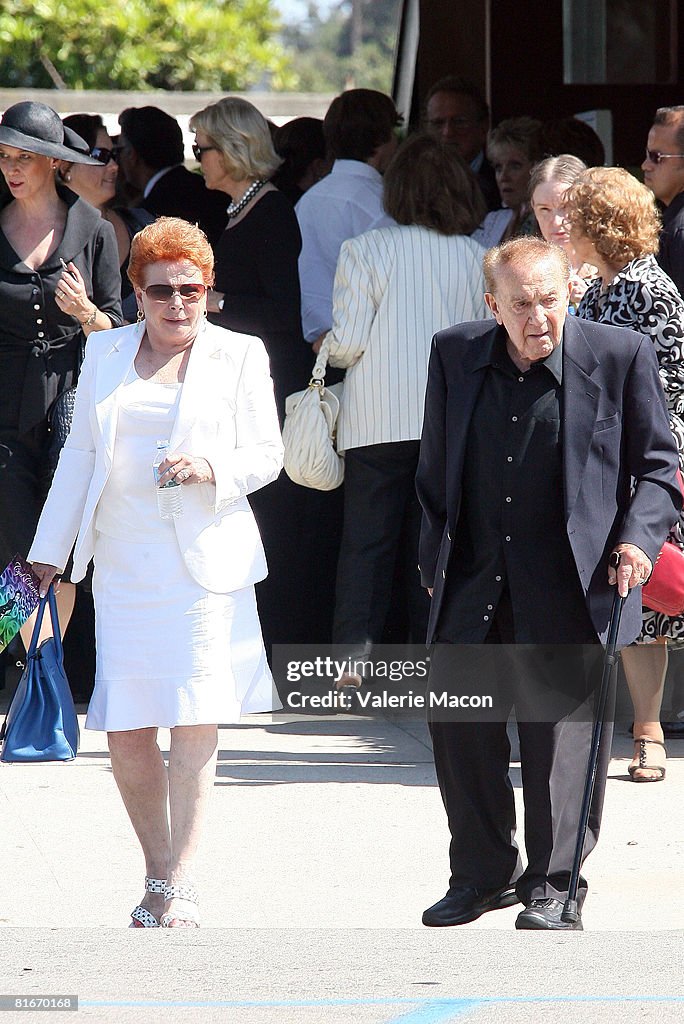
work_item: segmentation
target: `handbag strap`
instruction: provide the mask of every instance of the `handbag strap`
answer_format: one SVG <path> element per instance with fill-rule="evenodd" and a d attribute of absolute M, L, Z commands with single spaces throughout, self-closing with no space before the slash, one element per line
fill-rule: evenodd
<path fill-rule="evenodd" d="M 60 661 L 63 657 L 63 651 L 61 634 L 58 616 L 56 599 L 54 591 L 52 582 L 48 589 L 47 595 L 39 600 L 38 611 L 27 655 L 28 659 L 35 655 L 37 647 L 44 615 L 46 603 L 49 607 L 56 652 Z"/>
<path fill-rule="evenodd" d="M 309 385 L 324 386 L 327 365 L 329 353 L 328 333 L 322 343 L 317 356 L 312 372 L 312 377 Z"/>

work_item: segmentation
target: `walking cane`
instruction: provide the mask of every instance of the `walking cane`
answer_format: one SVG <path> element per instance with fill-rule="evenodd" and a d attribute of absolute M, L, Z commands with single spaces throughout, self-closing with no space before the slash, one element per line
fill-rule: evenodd
<path fill-rule="evenodd" d="M 603 728 L 605 712 L 611 677 L 619 656 L 616 652 L 617 641 L 620 619 L 625 598 L 620 596 L 616 582 L 609 624 L 602 675 L 592 736 L 572 869 L 568 893 L 561 916 L 562 922 L 573 923 L 578 921 L 577 893 L 581 863 L 596 777 L 600 744 Z M 611 555 L 610 565 L 617 570 L 620 562 L 620 555 L 616 552 Z"/>

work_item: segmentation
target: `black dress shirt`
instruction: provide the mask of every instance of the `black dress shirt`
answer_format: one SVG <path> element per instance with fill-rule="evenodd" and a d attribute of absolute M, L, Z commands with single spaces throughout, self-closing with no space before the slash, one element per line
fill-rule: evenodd
<path fill-rule="evenodd" d="M 447 570 L 445 595 L 436 636 L 449 642 L 482 643 L 489 632 L 503 590 L 510 594 L 516 643 L 541 643 L 547 638 L 549 618 L 553 619 L 556 642 L 576 642 L 586 623 L 586 642 L 595 641 L 566 530 L 563 489 L 561 427 L 562 393 L 562 344 L 547 359 L 521 372 L 509 358 L 503 336 L 494 346 L 491 359 L 483 358 L 484 379 L 470 424 L 463 471 L 462 502 Z M 568 623 L 567 640 L 564 636 L 564 621 Z"/>

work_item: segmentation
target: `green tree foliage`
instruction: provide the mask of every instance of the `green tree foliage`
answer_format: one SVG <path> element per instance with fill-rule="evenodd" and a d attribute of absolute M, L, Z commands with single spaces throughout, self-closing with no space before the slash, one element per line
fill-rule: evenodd
<path fill-rule="evenodd" d="M 395 48 L 400 16 L 400 0 L 352 0 L 340 0 L 326 15 L 322 14 L 318 4 L 313 0 L 309 4 L 308 18 L 298 24 L 285 26 L 282 37 L 287 49 L 294 53 L 294 61 L 300 90 L 318 92 L 338 92 L 350 87 L 374 88 L 386 92 L 391 92 Z M 352 6 L 355 6 L 360 39 L 354 40 Z"/>
<path fill-rule="evenodd" d="M 241 91 L 264 80 L 273 88 L 292 88 L 294 81 L 288 58 L 276 38 L 280 22 L 270 0 L 109 0 L 4 0 L 0 6 L 0 84 L 7 86 L 49 88 L 61 82 L 70 89 L 157 89 Z"/>

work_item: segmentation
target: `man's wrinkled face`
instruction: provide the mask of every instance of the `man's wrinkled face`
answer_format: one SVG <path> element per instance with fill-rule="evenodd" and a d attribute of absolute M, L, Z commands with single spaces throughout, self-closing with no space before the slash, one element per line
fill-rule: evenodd
<path fill-rule="evenodd" d="M 494 292 L 486 292 L 485 299 L 496 320 L 507 331 L 509 355 L 521 369 L 526 369 L 533 363 L 548 357 L 561 340 L 568 304 L 570 285 L 559 262 L 551 256 L 530 262 L 511 263 L 498 270 Z"/>

